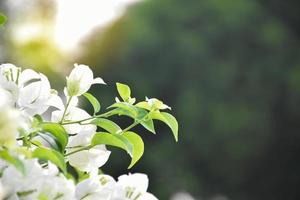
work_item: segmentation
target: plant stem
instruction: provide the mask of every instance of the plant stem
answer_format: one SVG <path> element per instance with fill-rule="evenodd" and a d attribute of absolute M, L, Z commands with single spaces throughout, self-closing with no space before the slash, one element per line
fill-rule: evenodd
<path fill-rule="evenodd" d="M 119 134 L 122 134 L 128 131 L 133 128 L 139 124 L 140 124 L 140 122 L 144 120 L 151 112 L 150 110 L 144 117 L 138 120 L 137 120 L 129 126 L 127 128 L 123 129 L 121 133 Z"/>
<path fill-rule="evenodd" d="M 126 128 L 124 129 L 123 130 L 120 134 L 122 134 L 128 131 L 133 128 L 139 124 L 141 120 L 137 120 L 139 121 L 136 121 Z"/>
<path fill-rule="evenodd" d="M 68 100 L 63 114 L 61 119 L 60 124 L 62 124 L 65 116 L 70 103 L 73 97 L 72 95 Z"/>
<path fill-rule="evenodd" d="M 61 123 L 61 125 L 66 125 L 71 124 L 80 123 L 90 120 L 97 118 L 106 117 L 110 116 L 111 112 L 110 114 L 111 111 L 108 111 L 108 112 L 98 115 L 84 119 L 75 121 Z"/>
<path fill-rule="evenodd" d="M 65 156 L 68 156 L 73 154 L 84 150 L 88 150 L 92 148 L 94 146 L 92 145 L 88 145 L 90 146 L 82 147 L 69 153 L 65 154 Z"/>

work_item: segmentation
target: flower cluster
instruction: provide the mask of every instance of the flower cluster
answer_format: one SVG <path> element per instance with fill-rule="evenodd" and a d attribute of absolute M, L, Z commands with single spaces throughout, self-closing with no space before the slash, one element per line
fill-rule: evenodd
<path fill-rule="evenodd" d="M 101 106 L 97 98 L 88 92 L 93 84 L 106 84 L 100 77 L 95 78 L 89 66 L 75 64 L 74 68 L 66 79 L 66 85 L 61 96 L 52 88 L 47 77 L 43 74 L 30 69 L 23 70 L 11 64 L 1 64 L 0 69 L 0 199 L 13 200 L 92 200 L 154 200 L 158 198 L 147 192 L 148 184 L 148 175 L 138 173 L 120 176 L 116 182 L 111 176 L 103 174 L 100 169 L 108 160 L 111 153 L 106 146 L 113 146 L 125 150 L 131 158 L 130 169 L 140 159 L 144 151 L 144 144 L 142 138 L 131 130 L 139 124 L 149 131 L 156 134 L 153 120 L 159 120 L 165 123 L 171 129 L 176 141 L 178 140 L 178 124 L 174 116 L 161 110 L 171 109 L 161 101 L 155 98 L 146 98 L 146 101 L 136 102 L 135 98 L 131 97 L 131 89 L 127 85 L 119 83 L 116 84 L 120 99 L 116 97 L 116 102 L 100 113 Z M 133 122 L 127 127 L 123 128 L 108 118 L 115 115 L 122 115 L 132 118 Z M 93 113 L 89 113 L 78 106 L 79 98 L 86 98 L 91 104 L 93 108 Z"/>

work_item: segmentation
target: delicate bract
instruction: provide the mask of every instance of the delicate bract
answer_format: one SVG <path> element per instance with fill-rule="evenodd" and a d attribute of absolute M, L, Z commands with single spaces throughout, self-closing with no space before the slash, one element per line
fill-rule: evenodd
<path fill-rule="evenodd" d="M 10 96 L 10 104 L 12 105 L 17 101 L 19 93 L 18 80 L 20 75 L 21 69 L 16 67 L 15 65 L 7 63 L 8 64 L 4 64 L 0 65 L 0 82 L 1 88 L 2 88 L 7 91 Z"/>
<path fill-rule="evenodd" d="M 92 84 L 105 84 L 105 83 L 102 79 L 98 77 L 94 79 L 92 70 L 86 65 L 82 65 L 74 64 L 75 68 L 72 70 L 70 74 L 67 78 L 67 91 L 69 96 L 79 96 L 83 94 L 89 90 Z"/>
<path fill-rule="evenodd" d="M 137 200 L 158 200 L 153 194 L 146 192 L 147 193 L 143 193 Z"/>
<path fill-rule="evenodd" d="M 147 175 L 139 173 L 134 173 L 136 174 L 123 175 L 118 178 L 118 180 L 113 197 L 111 200 L 118 200 L 122 199 L 127 200 L 157 200 L 157 198 L 152 195 L 153 194 L 147 193 L 147 190 L 149 182 Z"/>
<path fill-rule="evenodd" d="M 21 120 L 20 113 L 9 105 L 5 104 L 5 103 L 9 102 L 8 98 L 7 93 L 6 91 L 0 88 L 0 97 L 1 101 L 0 106 L 0 145 L 7 147 L 12 146 L 16 143 L 16 138 L 18 134 L 17 130 L 21 124 Z"/>
<path fill-rule="evenodd" d="M 96 170 L 105 164 L 109 158 L 111 152 L 106 149 L 105 145 L 96 145 L 96 146 L 90 149 L 81 151 L 68 156 L 67 158 L 70 164 L 74 167 L 75 167 L 81 171 L 90 172 Z M 74 136 L 70 137 L 70 141 L 69 139 L 67 154 L 83 147 L 89 146 L 87 145 L 90 144 L 92 137 L 94 133 L 88 132 L 82 132 Z"/>
<path fill-rule="evenodd" d="M 48 103 L 51 97 L 51 95 L 55 95 L 55 92 L 52 93 L 49 81 L 45 75 L 41 74 L 40 75 L 40 79 L 37 81 L 27 84 L 29 85 L 23 86 L 20 90 L 19 98 L 18 100 L 18 104 L 22 109 L 25 113 L 30 114 L 28 115 L 42 114 L 48 109 L 50 105 Z"/>
<path fill-rule="evenodd" d="M 97 175 L 89 178 L 79 183 L 76 187 L 76 199 L 93 200 L 110 200 L 115 188 L 116 183 L 114 179 L 111 176 L 107 175 Z"/>
<path fill-rule="evenodd" d="M 51 106 L 57 106 L 53 103 L 57 96 L 57 92 L 51 89 L 50 84 L 48 79 L 45 75 L 36 72 L 30 69 L 27 69 L 23 71 L 19 68 L 11 64 L 2 64 L 0 67 L 0 84 L 3 89 L 7 91 L 10 96 L 10 104 L 15 105 L 25 114 L 32 116 L 36 114 L 42 114 Z"/>
<path fill-rule="evenodd" d="M 81 171 L 90 172 L 103 166 L 108 160 L 110 155 L 110 151 L 108 151 L 104 145 L 98 145 L 88 150 L 83 150 L 77 153 L 71 154 L 73 155 L 68 156 L 69 163 L 74 167 L 75 167 Z M 73 149 L 76 150 L 76 148 Z"/>
<path fill-rule="evenodd" d="M 60 199 L 69 200 L 74 200 L 75 187 L 73 182 L 68 180 L 64 177 L 49 173 L 48 170 L 42 168 L 38 163 L 36 159 L 31 160 L 24 160 L 26 175 L 21 174 L 16 168 L 12 166 L 8 166 L 3 172 L 1 179 L 2 184 L 6 186 L 6 191 L 5 195 L 6 199 L 10 200 L 17 199 L 27 200 L 38 199 L 42 199 L 42 197 L 47 197 L 47 199 L 54 199 L 60 196 Z"/>

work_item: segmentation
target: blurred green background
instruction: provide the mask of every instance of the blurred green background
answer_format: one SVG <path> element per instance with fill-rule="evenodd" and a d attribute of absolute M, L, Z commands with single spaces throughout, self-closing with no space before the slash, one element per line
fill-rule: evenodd
<path fill-rule="evenodd" d="M 56 88 L 63 88 L 64 78 L 74 62 L 90 65 L 97 76 L 101 76 L 108 84 L 108 87 L 93 87 L 92 92 L 98 96 L 104 106 L 108 106 L 114 99 L 117 93 L 114 86 L 114 82 L 123 82 L 131 86 L 134 96 L 144 100 L 145 95 L 161 99 L 173 108 L 173 112 L 180 124 L 180 141 L 176 145 L 168 128 L 162 124 L 157 123 L 158 135 L 154 136 L 141 128 L 137 128 L 145 139 L 146 150 L 143 158 L 131 172 L 146 172 L 150 178 L 150 191 L 160 199 L 169 199 L 177 192 L 188 192 L 196 199 L 269 200 L 300 200 L 300 59 L 300 2 L 296 0 L 206 0 L 146 0 L 128 8 L 126 13 L 107 28 L 96 30 L 80 44 L 80 54 L 66 55 L 50 41 L 42 37 L 21 44 L 10 39 L 15 27 L 8 25 L 0 30 L 1 53 L 0 62 L 12 62 L 25 67 L 38 66 L 37 69 L 48 74 Z M 110 162 L 102 169 L 107 173 L 117 176 L 127 172 L 128 157 L 122 151 L 114 150 Z M 40 8 L 35 8 L 37 19 L 47 21 L 51 24 L 52 11 L 47 3 L 52 1 L 39 1 Z M 5 11 L 11 21 L 17 20 L 22 24 L 22 18 L 1 1 L 0 8 Z"/>

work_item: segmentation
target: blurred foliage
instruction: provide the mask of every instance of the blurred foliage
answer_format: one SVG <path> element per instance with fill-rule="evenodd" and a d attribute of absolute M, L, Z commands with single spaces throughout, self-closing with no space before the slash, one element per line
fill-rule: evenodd
<path fill-rule="evenodd" d="M 159 139 L 152 137 L 150 133 L 145 135 L 147 139 L 145 156 L 135 170 L 150 173 L 152 191 L 162 199 L 168 199 L 174 191 L 185 190 L 197 196 L 207 197 L 217 194 L 223 194 L 231 199 L 249 200 L 284 199 L 300 199 L 299 187 L 300 181 L 299 161 L 300 143 L 300 74 L 299 39 L 294 25 L 299 22 L 299 6 L 297 1 L 288 1 L 291 12 L 285 7 L 278 13 L 280 6 L 285 5 L 283 1 L 217 0 L 204 1 L 194 0 L 187 1 L 175 0 L 153 0 L 144 2 L 131 8 L 128 13 L 107 31 L 95 33 L 85 44 L 86 53 L 77 62 L 93 66 L 100 76 L 105 78 L 109 85 L 117 81 L 125 82 L 132 87 L 134 96 L 144 99 L 143 95 L 156 96 L 173 107 L 180 124 L 180 140 L 177 145 L 172 142 L 165 126 L 159 127 Z M 122 158 L 115 155 L 113 157 L 114 162 L 105 167 L 105 171 L 117 175 L 124 171 L 119 170 L 127 165 L 122 163 Z M 110 93 L 110 88 L 97 91 L 104 102 L 109 102 L 116 93 Z M 282 13 L 286 14 L 283 18 Z"/>
<path fill-rule="evenodd" d="M 7 14 L 8 22 L 2 30 L 0 28 L 0 62 L 10 62 L 16 65 L 28 68 L 32 68 L 46 74 L 51 78 L 57 80 L 53 86 L 56 87 L 63 84 L 62 79 L 57 79 L 58 73 L 64 70 L 59 69 L 63 64 L 67 57 L 57 46 L 53 40 L 53 29 L 55 10 L 55 2 L 51 0 L 36 0 L 28 2 L 22 0 L 14 3 L 6 0 L 4 1 L 0 1 L 0 10 L 5 12 Z"/>
<path fill-rule="evenodd" d="M 6 16 L 1 13 L 0 14 L 0 26 L 4 25 L 7 19 L 6 20 Z"/>

